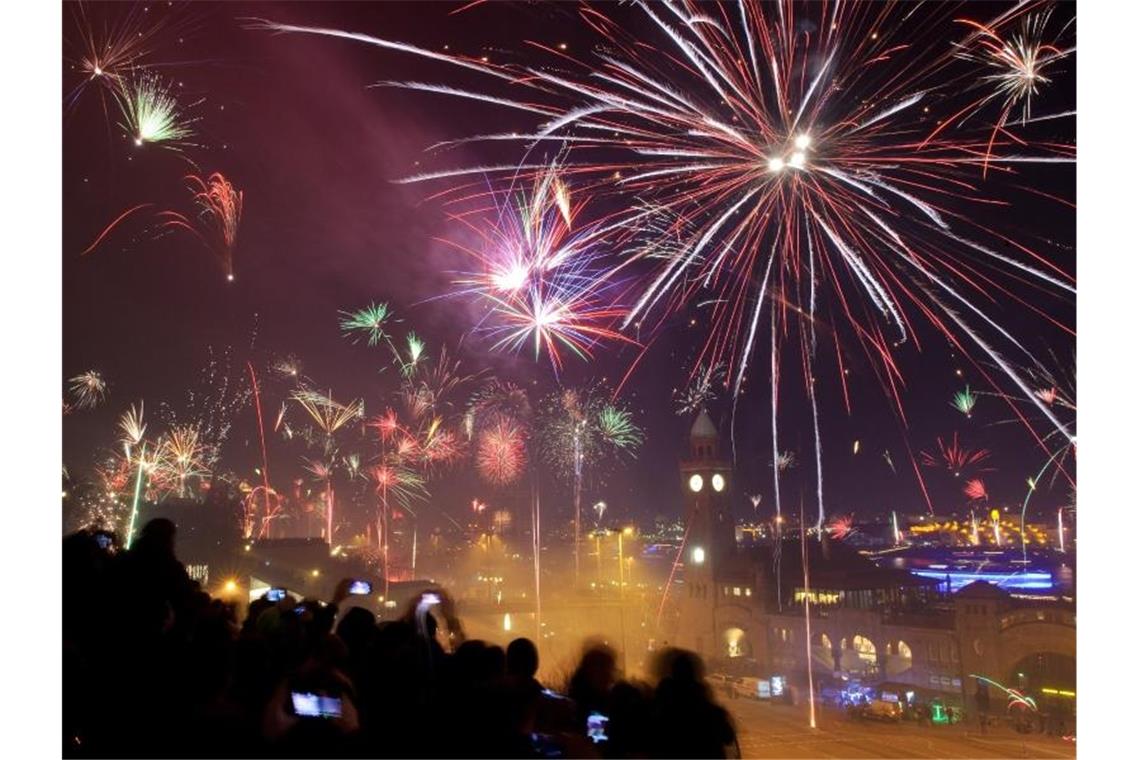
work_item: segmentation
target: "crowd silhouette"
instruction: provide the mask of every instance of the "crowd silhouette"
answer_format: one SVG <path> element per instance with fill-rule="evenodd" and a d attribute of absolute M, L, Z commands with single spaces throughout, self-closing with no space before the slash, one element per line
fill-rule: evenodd
<path fill-rule="evenodd" d="M 63 724 L 64 754 L 73 757 L 721 757 L 739 755 L 732 719 L 712 698 L 699 657 L 690 652 L 667 648 L 654 661 L 652 684 L 623 678 L 613 650 L 601 644 L 588 645 L 562 694 L 538 681 L 539 652 L 531 640 L 517 638 L 506 648 L 465 637 L 453 603 L 441 589 L 419 595 L 398 620 L 378 622 L 368 609 L 344 606 L 349 581 L 345 580 L 330 600 L 254 599 L 242 621 L 234 605 L 211 597 L 188 575 L 175 553 L 176 526 L 168 520 L 156 519 L 146 524 L 129 550 L 119 552 L 106 535 L 84 531 L 65 537 L 63 555 Z"/>

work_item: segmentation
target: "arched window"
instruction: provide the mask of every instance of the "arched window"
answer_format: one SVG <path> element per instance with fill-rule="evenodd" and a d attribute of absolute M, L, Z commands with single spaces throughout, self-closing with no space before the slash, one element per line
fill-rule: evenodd
<path fill-rule="evenodd" d="M 898 656 L 908 660 L 912 659 L 912 653 L 909 645 L 905 642 L 901 640 L 897 642 L 895 649 Z"/>
<path fill-rule="evenodd" d="M 848 639 L 844 636 L 841 640 L 841 650 L 847 650 L 849 645 L 848 643 Z"/>
<path fill-rule="evenodd" d="M 724 634 L 726 653 L 729 658 L 734 658 L 747 656 L 747 644 L 745 632 L 741 628 L 735 627 L 727 629 Z"/>
<path fill-rule="evenodd" d="M 819 637 L 819 645 L 829 651 L 832 649 L 832 643 L 830 639 L 826 633 L 821 633 Z"/>
<path fill-rule="evenodd" d="M 852 641 L 852 647 L 858 655 L 860 659 L 872 663 L 876 661 L 876 647 L 870 639 L 860 635 L 856 635 Z"/>

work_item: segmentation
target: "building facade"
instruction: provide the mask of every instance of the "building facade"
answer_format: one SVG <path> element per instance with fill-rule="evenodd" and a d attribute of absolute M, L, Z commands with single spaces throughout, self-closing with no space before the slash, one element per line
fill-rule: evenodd
<path fill-rule="evenodd" d="M 679 466 L 686 507 L 686 534 L 682 550 L 683 580 L 677 590 L 677 619 L 671 642 L 700 654 L 714 671 L 765 678 L 777 675 L 805 683 L 809 664 L 817 681 L 858 679 L 866 683 L 890 683 L 950 703 L 971 704 L 979 675 L 1041 697 L 1075 697 L 1076 616 L 1073 604 L 1018 599 L 987 583 L 976 582 L 950 595 L 940 582 L 895 569 L 879 567 L 850 547 L 828 538 L 785 536 L 761 546 L 738 547 L 731 507 L 733 478 L 730 463 L 720 457 L 718 436 L 710 417 L 702 412 L 691 429 L 689 457 Z"/>

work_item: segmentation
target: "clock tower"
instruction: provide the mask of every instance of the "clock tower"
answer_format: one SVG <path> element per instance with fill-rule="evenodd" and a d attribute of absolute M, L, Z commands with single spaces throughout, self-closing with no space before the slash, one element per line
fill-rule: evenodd
<path fill-rule="evenodd" d="M 719 570 L 731 564 L 728 560 L 735 551 L 735 526 L 731 509 L 732 472 L 730 463 L 721 457 L 718 432 L 706 410 L 702 411 L 691 428 L 689 457 L 680 464 L 681 486 L 684 497 L 686 538 L 681 559 L 684 570 L 684 587 L 677 590 L 680 610 L 677 644 L 708 658 L 719 650 L 714 621 L 718 597 L 717 578 Z"/>

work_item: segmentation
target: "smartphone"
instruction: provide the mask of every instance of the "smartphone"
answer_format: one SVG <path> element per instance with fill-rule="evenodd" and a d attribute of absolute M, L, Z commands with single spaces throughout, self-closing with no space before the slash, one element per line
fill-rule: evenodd
<path fill-rule="evenodd" d="M 110 533 L 104 532 L 99 532 L 94 535 L 95 541 L 101 550 L 105 551 L 111 548 L 113 544 L 113 537 Z"/>
<path fill-rule="evenodd" d="M 283 600 L 287 594 L 286 589 L 282 588 L 271 588 L 265 593 L 264 597 L 267 601 L 276 602 Z"/>
<path fill-rule="evenodd" d="M 349 588 L 349 594 L 354 595 L 367 595 L 372 593 L 372 585 L 369 581 L 359 580 L 353 580 Z"/>
<path fill-rule="evenodd" d="M 292 609 L 293 613 L 299 616 L 304 614 L 308 609 L 306 605 L 302 604 L 298 604 Z"/>
<path fill-rule="evenodd" d="M 591 712 L 587 718 L 587 736 L 596 744 L 607 741 L 608 737 L 606 733 L 606 725 L 609 721 L 609 717 L 603 714 L 596 712 Z"/>
<path fill-rule="evenodd" d="M 291 695 L 293 711 L 297 716 L 302 717 L 337 718 L 341 717 L 342 711 L 341 701 L 339 698 L 305 692 L 294 692 Z"/>

